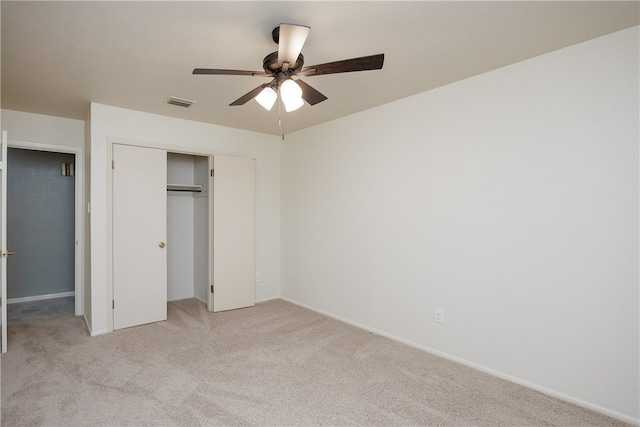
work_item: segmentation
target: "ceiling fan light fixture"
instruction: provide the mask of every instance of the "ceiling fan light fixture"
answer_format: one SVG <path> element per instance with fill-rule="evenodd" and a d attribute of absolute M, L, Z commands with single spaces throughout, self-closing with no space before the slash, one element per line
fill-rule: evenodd
<path fill-rule="evenodd" d="M 283 81 L 280 86 L 280 93 L 283 100 L 286 103 L 293 100 L 297 98 L 302 98 L 302 90 L 300 87 L 293 79 L 290 78 Z"/>
<path fill-rule="evenodd" d="M 285 111 L 288 112 L 294 111 L 304 105 L 304 102 L 302 98 L 302 90 L 300 86 L 292 79 L 288 78 L 281 83 L 280 88 L 280 95 L 283 102 L 285 106 Z"/>
<path fill-rule="evenodd" d="M 285 108 L 285 111 L 288 112 L 294 111 L 298 109 L 304 105 L 304 100 L 300 97 L 298 98 L 293 98 L 286 101 L 283 100 Z"/>
<path fill-rule="evenodd" d="M 270 87 L 265 87 L 255 98 L 260 105 L 267 110 L 270 110 L 273 106 L 277 99 L 277 92 Z"/>
<path fill-rule="evenodd" d="M 267 77 L 273 78 L 271 82 L 256 87 L 228 105 L 240 106 L 255 98 L 265 109 L 271 110 L 280 94 L 279 113 L 284 105 L 286 112 L 294 111 L 303 106 L 305 102 L 312 106 L 324 101 L 328 98 L 301 79 L 293 80 L 293 76 L 304 76 L 309 77 L 328 74 L 332 74 L 382 69 L 385 54 L 370 55 L 308 66 L 304 67 L 304 59 L 301 50 L 310 32 L 310 28 L 303 25 L 282 23 L 272 31 L 273 41 L 278 44 L 278 51 L 268 54 L 263 60 L 263 71 L 199 68 L 193 69 L 193 74 L 227 75 Z"/>

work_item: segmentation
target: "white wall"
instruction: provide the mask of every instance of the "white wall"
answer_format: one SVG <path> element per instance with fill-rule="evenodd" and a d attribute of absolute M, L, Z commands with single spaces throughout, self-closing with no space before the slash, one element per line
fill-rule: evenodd
<path fill-rule="evenodd" d="M 639 422 L 639 217 L 638 126 L 639 30 L 635 27 L 386 105 L 289 135 L 282 149 L 282 296 L 364 327 L 631 422 Z M 434 323 L 434 308 L 445 310 L 445 324 Z"/>
<path fill-rule="evenodd" d="M 53 145 L 60 145 L 84 148 L 84 121 L 56 117 L 30 113 L 2 109 L 2 129 L 8 131 L 8 139 L 27 142 L 32 142 Z"/>
<path fill-rule="evenodd" d="M 84 207 L 88 189 L 89 173 L 87 169 L 89 153 L 85 146 L 85 125 L 84 121 L 9 110 L 1 110 L 2 129 L 8 130 L 8 140 L 67 147 L 73 147 L 75 151 L 79 148 L 84 150 L 83 155 L 77 161 L 77 175 L 82 178 L 82 182 L 77 187 L 81 191 L 80 204 Z M 86 302 L 89 274 L 90 268 L 88 254 L 89 243 L 88 226 L 88 217 L 86 216 L 82 218 L 82 224 L 78 234 L 82 234 L 78 247 L 82 257 L 79 261 L 81 278 L 77 279 L 81 282 L 83 292 L 75 296 L 82 301 L 76 301 L 76 312 L 84 314 L 85 318 L 90 319 L 91 315 L 90 308 Z"/>
<path fill-rule="evenodd" d="M 256 159 L 256 202 L 257 206 L 256 243 L 256 269 L 261 272 L 261 282 L 256 285 L 256 296 L 258 300 L 278 297 L 280 292 L 280 141 L 278 137 L 202 123 L 156 115 L 93 103 L 91 107 L 91 262 L 92 334 L 106 333 L 109 329 L 108 319 L 109 299 L 107 258 L 108 240 L 107 229 L 108 159 L 107 146 L 110 137 L 163 145 L 172 151 L 189 149 L 206 152 L 251 157 Z"/>

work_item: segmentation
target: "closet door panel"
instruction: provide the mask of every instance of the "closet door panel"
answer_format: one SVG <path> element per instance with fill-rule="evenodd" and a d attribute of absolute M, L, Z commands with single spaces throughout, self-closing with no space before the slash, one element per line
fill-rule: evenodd
<path fill-rule="evenodd" d="M 166 253 L 167 205 L 166 193 L 167 171 L 167 155 L 165 150 L 114 144 L 113 149 L 114 170 L 113 175 L 113 320 L 114 330 L 163 320 L 167 319 L 167 257 Z"/>
<path fill-rule="evenodd" d="M 213 197 L 213 274 L 214 281 L 213 311 L 221 311 L 251 306 L 255 305 L 255 285 L 254 281 L 255 263 L 255 160 L 247 158 L 215 155 L 214 160 Z"/>

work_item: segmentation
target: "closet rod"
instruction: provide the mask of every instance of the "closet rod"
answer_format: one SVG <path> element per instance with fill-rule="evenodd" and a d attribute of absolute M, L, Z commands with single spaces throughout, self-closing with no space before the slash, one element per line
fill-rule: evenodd
<path fill-rule="evenodd" d="M 188 192 L 202 192 L 202 185 L 192 185 L 172 184 L 168 184 L 167 187 L 167 191 Z"/>

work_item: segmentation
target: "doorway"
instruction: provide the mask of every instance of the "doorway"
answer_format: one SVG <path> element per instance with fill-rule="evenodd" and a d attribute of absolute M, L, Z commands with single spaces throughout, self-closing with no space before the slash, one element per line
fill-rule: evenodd
<path fill-rule="evenodd" d="M 70 153 L 62 153 L 14 148 L 8 148 L 7 197 L 7 247 L 11 247 L 14 254 L 8 264 L 7 273 L 7 303 L 27 302 L 72 296 L 75 292 L 75 155 Z"/>
<path fill-rule="evenodd" d="M 57 296 L 74 295 L 74 314 L 81 317 L 84 313 L 84 287 L 83 283 L 84 265 L 83 253 L 84 243 L 83 232 L 84 226 L 83 191 L 84 163 L 82 147 L 78 147 L 22 141 L 9 140 L 7 152 L 7 186 L 21 185 L 20 175 L 25 173 L 20 164 L 12 165 L 11 161 L 17 152 L 21 157 L 31 158 L 32 165 L 25 168 L 36 177 L 47 174 L 55 174 L 57 179 L 63 179 L 72 190 L 72 198 L 68 205 L 72 211 L 65 214 L 72 218 L 72 226 L 68 243 L 71 248 L 70 255 L 67 247 L 67 257 L 66 266 L 72 265 L 72 278 L 63 280 L 70 280 L 72 285 L 70 290 L 64 291 L 52 283 L 47 283 L 39 290 L 18 296 L 12 283 L 13 272 L 11 267 L 19 254 L 25 255 L 23 249 L 17 250 L 11 249 L 15 254 L 8 261 L 8 303 L 14 303 L 24 301 L 36 301 L 43 298 L 49 298 L 53 295 Z M 42 247 L 53 245 L 53 247 L 46 247 L 49 260 L 60 241 L 55 239 L 44 242 L 36 232 L 44 230 L 44 222 L 36 221 L 40 223 L 28 232 L 36 237 Z M 14 193 L 20 198 L 31 197 L 38 207 L 36 210 L 47 213 L 49 208 L 49 202 L 45 199 L 50 195 L 43 195 L 39 200 L 27 191 Z M 44 159 L 57 157 L 57 160 L 48 172 L 35 166 Z M 33 259 L 27 262 L 31 270 L 42 269 L 48 261 L 41 264 Z M 10 216 L 15 203 L 7 199 L 7 219 L 11 222 Z M 8 238 L 20 240 L 21 233 L 15 234 L 8 231 Z M 53 200 L 52 204 L 59 204 L 60 200 Z M 62 198 L 63 196 L 53 193 L 54 197 Z M 7 188 L 7 198 L 12 190 Z M 23 199 L 16 203 L 26 203 Z M 41 160 L 32 160 L 38 156 Z M 63 197 L 69 199 L 69 193 Z M 19 246 L 24 246 L 20 241 Z"/>

